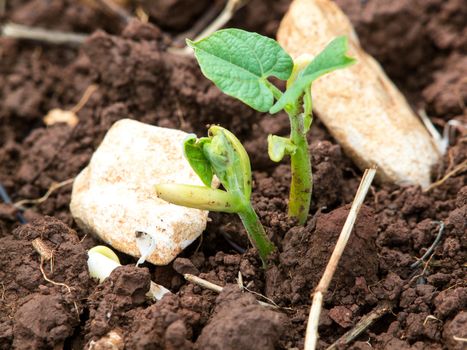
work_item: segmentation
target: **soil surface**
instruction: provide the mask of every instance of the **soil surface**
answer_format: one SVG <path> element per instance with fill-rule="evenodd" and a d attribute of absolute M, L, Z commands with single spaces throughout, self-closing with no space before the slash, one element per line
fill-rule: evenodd
<path fill-rule="evenodd" d="M 42 197 L 52 184 L 74 178 L 87 163 L 109 127 L 120 118 L 131 118 L 148 123 L 203 134 L 208 124 L 217 123 L 233 131 L 245 143 L 254 171 L 253 203 L 262 222 L 279 249 L 268 269 L 264 270 L 237 217 L 212 213 L 206 233 L 169 266 L 135 268 L 133 258 L 118 254 L 125 264 L 99 285 L 88 276 L 85 251 L 99 242 L 76 228 L 69 211 L 71 185 L 62 186 L 41 203 L 29 207 L 22 213 L 29 223 L 20 225 L 15 206 L 0 203 L 0 349 L 103 349 L 111 343 L 117 349 L 302 349 L 311 293 L 322 274 L 344 222 L 362 174 L 317 119 L 309 136 L 314 176 L 313 203 L 306 227 L 299 227 L 287 219 L 286 212 L 291 167 L 285 162 L 278 164 L 268 161 L 266 137 L 270 133 L 285 135 L 289 132 L 285 114 L 273 118 L 257 113 L 222 93 L 203 77 L 193 58 L 167 50 L 223 2 L 166 0 L 129 2 L 128 15 L 120 16 L 89 1 L 53 0 L 7 1 L 5 9 L 0 6 L 0 20 L 90 35 L 81 46 L 57 45 L 0 38 L 0 180 L 14 201 Z M 465 173 L 456 172 L 425 193 L 420 188 L 373 184 L 325 300 L 319 328 L 319 348 L 325 349 L 374 309 L 387 305 L 392 309 L 350 344 L 340 348 L 359 349 L 463 349 L 465 345 L 459 338 L 467 338 L 467 317 L 466 248 L 467 186 Z M 440 131 L 453 119 L 465 125 L 452 127 L 449 147 L 441 163 L 433 169 L 433 181 L 441 179 L 467 160 L 467 80 L 467 3 L 463 0 L 336 0 L 354 23 L 364 48 L 374 55 L 407 97 L 414 109 L 423 109 Z M 285 0 L 252 0 L 237 13 L 229 25 L 273 36 L 290 2 Z M 73 128 L 66 124 L 44 125 L 43 118 L 52 108 L 72 109 L 92 85 L 97 87 L 77 113 L 80 122 Z M 225 287 L 220 295 L 186 282 L 181 274 L 189 272 Z M 174 292 L 153 304 L 145 298 L 151 279 Z M 440 230 L 440 221 L 446 226 L 431 258 L 413 269 L 411 265 L 427 251 Z M 52 260 L 34 250 L 32 243 L 36 238 L 52 252 Z M 259 306 L 256 292 L 278 305 L 277 309 Z M 134 12 L 149 15 L 149 24 L 133 17 Z M 241 273 L 245 290 L 241 291 L 236 281 Z"/>

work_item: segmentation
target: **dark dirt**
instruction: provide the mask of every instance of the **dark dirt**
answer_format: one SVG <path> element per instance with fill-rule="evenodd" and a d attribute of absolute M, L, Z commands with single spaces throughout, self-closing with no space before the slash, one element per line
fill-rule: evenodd
<path fill-rule="evenodd" d="M 270 310 L 259 305 L 252 294 L 244 294 L 234 285 L 225 288 L 216 300 L 216 306 L 212 317 L 208 323 L 204 328 L 196 343 L 197 348 L 209 350 L 234 349 L 243 349 L 251 347 L 254 343 L 254 348 L 260 350 L 272 350 L 277 348 L 281 336 L 285 328 L 286 317 L 282 313 Z M 262 327 L 256 327 L 259 323 Z"/>
<path fill-rule="evenodd" d="M 30 223 L 19 227 L 15 207 L 0 203 L 0 349 L 39 349 L 60 348 L 81 349 L 115 331 L 128 349 L 302 349 L 311 293 L 319 279 L 342 226 L 362 175 L 316 118 L 310 136 L 314 178 L 313 203 L 306 227 L 298 227 L 286 217 L 290 168 L 287 162 L 276 164 L 267 159 L 266 134 L 288 134 L 287 116 L 264 117 L 221 93 L 203 77 L 193 59 L 167 52 L 174 38 L 190 28 L 211 7 L 209 1 L 138 1 L 153 23 L 143 24 L 135 20 L 126 25 L 120 18 L 82 2 L 66 0 L 25 0 L 8 3 L 0 20 L 91 34 L 80 48 L 57 46 L 0 38 L 0 180 L 14 200 L 41 197 L 53 183 L 73 178 L 87 163 L 109 127 L 120 118 L 133 118 L 147 123 L 205 134 L 206 124 L 219 123 L 236 133 L 248 150 L 254 171 L 253 203 L 267 231 L 279 249 L 269 269 L 264 271 L 236 216 L 213 213 L 202 241 L 197 241 L 169 267 L 134 268 L 134 259 L 119 254 L 126 266 L 118 269 L 100 286 L 87 275 L 86 249 L 99 242 L 75 228 L 68 207 L 72 186 L 61 187 L 44 202 L 23 212 Z M 466 326 L 467 289 L 465 269 L 467 241 L 467 183 L 465 173 L 458 173 L 426 193 L 418 188 L 374 184 L 359 215 L 356 226 L 326 298 L 320 322 L 320 348 L 325 348 L 383 301 L 394 304 L 392 312 L 384 316 L 347 348 L 356 349 L 421 349 L 462 349 Z M 440 131 L 450 119 L 467 123 L 466 42 L 467 3 L 462 0 L 408 0 L 386 1 L 337 0 L 354 24 L 364 48 L 376 57 L 416 109 L 423 108 Z M 230 25 L 273 36 L 290 1 L 253 0 L 236 14 Z M 457 125 L 443 161 L 432 170 L 436 181 L 467 160 L 467 131 Z M 41 119 L 53 108 L 72 109 L 91 84 L 99 86 L 78 114 L 79 123 L 74 129 L 63 124 L 46 127 Z M 241 293 L 235 285 L 240 271 L 246 288 L 269 297 L 283 308 L 275 312 L 258 306 L 251 293 Z M 42 263 L 47 278 L 68 287 L 45 281 L 40 269 L 40 257 L 31 244 L 38 236 L 53 250 L 54 260 Z M 181 274 L 189 272 L 227 288 L 220 295 L 185 282 Z M 422 256 L 438 234 L 440 220 L 446 224 L 445 232 L 431 259 L 414 270 L 409 266 Z M 151 278 L 174 292 L 155 304 L 145 299 Z M 242 254 L 226 241 L 226 237 L 240 246 Z"/>

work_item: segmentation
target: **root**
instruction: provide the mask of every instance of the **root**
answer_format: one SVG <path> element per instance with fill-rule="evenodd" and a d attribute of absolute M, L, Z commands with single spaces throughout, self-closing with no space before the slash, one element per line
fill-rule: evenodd
<path fill-rule="evenodd" d="M 424 193 L 428 192 L 437 187 L 441 185 L 447 180 L 451 177 L 455 176 L 464 172 L 467 171 L 467 160 L 466 160 L 461 163 L 457 165 L 454 169 L 449 172 L 441 179 L 437 181 L 424 190 L 423 191 Z"/>
<path fill-rule="evenodd" d="M 18 201 L 14 204 L 15 207 L 19 209 L 24 210 L 25 209 L 24 205 L 26 204 L 37 205 L 42 203 L 46 201 L 50 196 L 53 192 L 60 188 L 70 184 L 73 183 L 73 182 L 75 178 L 71 178 L 61 182 L 52 184 L 47 191 L 42 197 L 35 199 L 26 199 Z"/>
<path fill-rule="evenodd" d="M 94 84 L 90 84 L 86 89 L 78 103 L 71 109 L 70 108 L 70 112 L 77 113 L 82 109 L 94 92 L 98 89 L 98 85 Z"/>
<path fill-rule="evenodd" d="M 421 273 L 416 275 L 415 275 L 410 279 L 409 284 L 421 277 L 424 277 L 427 269 L 430 264 L 431 260 L 433 257 L 433 255 L 431 255 L 426 262 L 425 261 L 424 267 Z M 424 261 L 420 259 L 419 261 Z"/>
<path fill-rule="evenodd" d="M 67 292 L 71 294 L 71 289 L 67 284 L 60 282 L 58 282 L 54 281 L 47 277 L 43 267 L 44 260 L 41 256 L 40 269 L 40 270 L 44 279 L 48 282 L 54 285 L 64 287 L 69 291 Z"/>
<path fill-rule="evenodd" d="M 438 221 L 436 222 L 439 226 L 439 230 L 437 235 L 433 243 L 432 244 L 422 257 L 410 266 L 413 269 L 417 267 L 423 263 L 429 256 L 431 261 L 431 255 L 433 254 L 434 250 L 438 245 L 441 239 L 442 235 L 444 231 L 445 225 L 442 221 Z M 424 269 L 423 271 L 427 270 L 426 269 L 426 265 Z"/>
<path fill-rule="evenodd" d="M 423 323 L 424 327 L 428 321 L 430 320 L 439 321 L 437 322 L 442 322 L 441 320 L 432 315 L 428 315 L 425 319 Z"/>
<path fill-rule="evenodd" d="M 40 257 L 40 270 L 44 279 L 48 282 L 56 286 L 65 287 L 71 295 L 71 288 L 67 284 L 60 282 L 53 281 L 52 279 L 48 278 L 44 270 L 44 261 L 53 261 L 53 250 L 49 247 L 47 245 L 41 238 L 37 238 L 33 240 L 32 244 L 37 253 L 39 253 Z M 75 306 L 76 308 L 76 303 Z"/>

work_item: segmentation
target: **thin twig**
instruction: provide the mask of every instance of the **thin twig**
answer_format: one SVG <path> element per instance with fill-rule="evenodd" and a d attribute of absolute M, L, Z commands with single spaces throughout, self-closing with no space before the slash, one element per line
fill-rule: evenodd
<path fill-rule="evenodd" d="M 438 234 L 432 244 L 422 257 L 415 262 L 409 266 L 413 269 L 416 268 L 422 264 L 424 260 L 426 260 L 433 252 L 435 248 L 436 248 L 440 241 L 445 228 L 445 224 L 441 221 L 435 221 L 439 226 Z"/>
<path fill-rule="evenodd" d="M 61 182 L 52 184 L 48 190 L 42 197 L 35 199 L 25 199 L 18 201 L 14 203 L 14 206 L 19 209 L 24 209 L 24 205 L 27 204 L 31 204 L 35 205 L 40 204 L 47 200 L 53 192 L 60 188 L 70 184 L 73 183 L 73 182 L 75 178 L 71 178 Z"/>
<path fill-rule="evenodd" d="M 240 270 L 239 269 L 238 274 L 237 283 L 239 287 L 239 288 L 242 292 L 244 289 L 243 276 Z"/>
<path fill-rule="evenodd" d="M 98 85 L 94 84 L 90 84 L 86 89 L 78 103 L 69 110 L 74 113 L 78 113 L 84 106 L 92 95 L 98 88 Z"/>
<path fill-rule="evenodd" d="M 224 26 L 233 16 L 240 8 L 246 5 L 249 0 L 228 0 L 225 7 L 216 19 L 197 36 L 195 40 L 196 41 L 200 40 L 208 36 Z"/>
<path fill-rule="evenodd" d="M 251 293 L 260 297 L 268 301 L 270 303 L 264 303 L 269 306 L 274 306 L 275 308 L 279 308 L 281 307 L 277 304 L 271 299 L 262 294 L 249 289 L 247 286 L 244 286 L 243 289 L 250 293 Z M 286 309 L 290 309 L 292 308 L 288 308 Z M 260 301 L 257 302 L 261 303 Z"/>
<path fill-rule="evenodd" d="M 239 9 L 245 5 L 250 0 L 228 0 L 224 8 L 217 18 L 215 18 L 213 22 L 204 29 L 201 33 L 197 35 L 194 41 L 200 40 L 208 36 L 224 26 L 233 16 Z M 171 52 L 188 55 L 192 52 L 189 47 L 185 46 L 185 47 L 181 49 L 173 47 L 169 49 Z"/>
<path fill-rule="evenodd" d="M 423 190 L 424 193 L 428 192 L 437 187 L 441 185 L 447 180 L 451 177 L 462 173 L 467 170 L 467 160 L 466 160 L 461 163 L 457 165 L 454 169 L 449 172 L 441 179 L 432 184 L 427 188 Z"/>
<path fill-rule="evenodd" d="M 217 293 L 221 293 L 223 291 L 223 287 L 222 287 L 192 274 L 184 274 L 184 278 L 188 281 L 199 286 L 207 289 Z M 262 306 L 273 308 L 279 308 L 275 305 L 271 304 L 260 301 L 256 301 Z"/>
<path fill-rule="evenodd" d="M 202 16 L 197 20 L 191 28 L 186 31 L 179 34 L 174 38 L 173 43 L 173 47 L 183 48 L 185 45 L 185 39 L 187 38 L 192 39 L 212 22 L 220 13 L 224 7 L 225 0 L 212 1 L 213 2 L 208 10 L 204 12 Z"/>
<path fill-rule="evenodd" d="M 208 289 L 217 293 L 221 293 L 223 289 L 224 288 L 213 283 L 191 274 L 184 274 L 184 278 L 188 281 L 195 284 L 200 286 L 201 287 Z"/>
<path fill-rule="evenodd" d="M 118 4 L 114 1 L 110 0 L 95 0 L 105 12 L 118 18 L 124 22 L 124 23 L 128 23 L 132 18 L 134 18 L 127 10 Z"/>
<path fill-rule="evenodd" d="M 372 182 L 376 173 L 376 168 L 366 169 L 363 176 L 348 215 L 337 242 L 333 252 L 322 277 L 317 287 L 316 287 L 308 320 L 305 338 L 305 350 L 315 350 L 318 338 L 318 323 L 323 301 L 323 297 L 328 288 L 351 233 L 359 211 L 361 207 Z"/>
<path fill-rule="evenodd" d="M 417 281 L 417 284 L 421 283 L 419 281 L 420 278 L 424 278 L 426 272 L 433 257 L 433 255 L 432 254 L 424 264 L 424 267 L 421 273 L 419 274 L 417 274 L 410 278 L 409 283 L 407 284 L 411 284 L 413 281 Z"/>
<path fill-rule="evenodd" d="M 361 320 L 350 330 L 343 335 L 335 342 L 329 346 L 326 350 L 331 350 L 335 349 L 339 346 L 343 346 L 350 343 L 367 329 L 377 320 L 392 310 L 393 304 L 388 302 L 384 302 L 379 305 L 368 314 L 361 318 Z"/>
<path fill-rule="evenodd" d="M 0 32 L 2 36 L 11 38 L 31 40 L 44 42 L 54 44 L 61 44 L 78 45 L 82 44 L 88 35 L 84 34 L 70 33 L 58 31 L 35 27 L 30 27 L 13 23 L 9 23 L 4 25 L 0 28 Z"/>

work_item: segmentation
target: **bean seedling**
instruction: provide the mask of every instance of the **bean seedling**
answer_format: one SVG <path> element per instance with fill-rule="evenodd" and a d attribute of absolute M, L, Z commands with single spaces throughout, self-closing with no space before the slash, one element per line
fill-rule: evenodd
<path fill-rule="evenodd" d="M 341 36 L 331 41 L 319 55 L 312 59 L 308 56 L 301 56 L 294 62 L 276 41 L 258 34 L 236 29 L 223 29 L 197 42 L 187 41 L 188 45 L 192 48 L 204 75 L 209 79 L 223 92 L 240 100 L 257 111 L 273 114 L 283 110 L 288 114 L 290 122 L 290 138 L 273 135 L 268 136 L 268 152 L 272 161 L 279 162 L 286 155 L 290 155 L 292 176 L 289 200 L 289 216 L 297 219 L 300 224 L 305 224 L 310 207 L 312 188 L 312 177 L 310 155 L 308 149 L 307 133 L 312 125 L 312 106 L 311 85 L 316 79 L 336 69 L 341 69 L 353 64 L 355 60 L 347 56 L 347 37 Z M 285 93 L 267 79 L 273 77 L 287 81 Z"/>
<path fill-rule="evenodd" d="M 229 131 L 219 126 L 211 126 L 208 131 L 208 137 L 197 138 L 194 134 L 188 136 L 184 143 L 184 153 L 190 165 L 206 186 L 200 186 L 180 184 L 160 184 L 156 186 L 157 196 L 166 201 L 178 205 L 205 210 L 232 213 L 237 213 L 242 221 L 253 245 L 257 248 L 264 265 L 266 264 L 268 255 L 276 248 L 268 238 L 262 225 L 250 202 L 252 183 L 251 169 L 248 155 L 238 139 Z M 218 178 L 225 190 L 211 188 L 214 174 Z"/>

